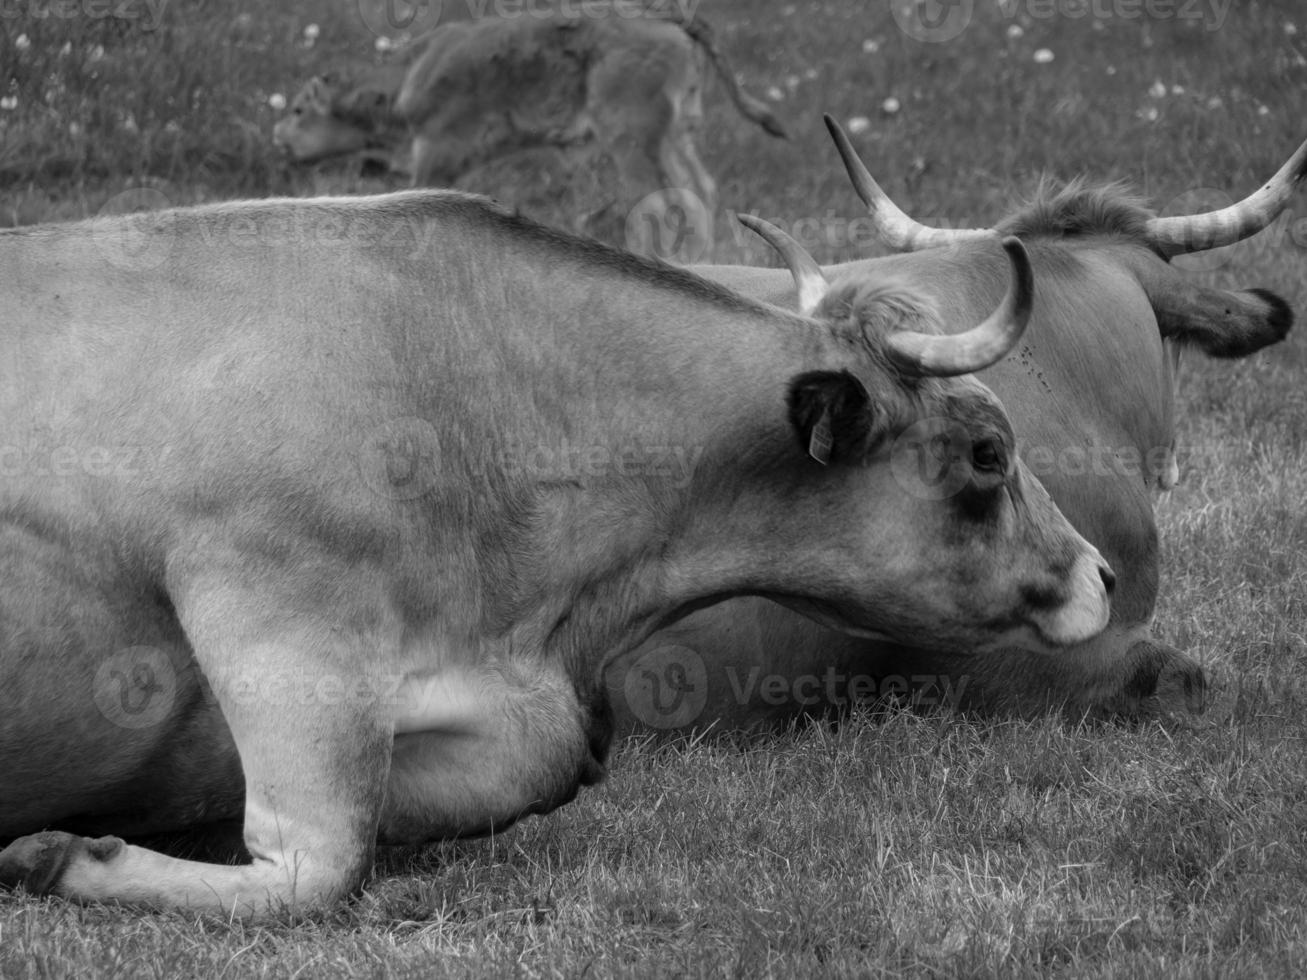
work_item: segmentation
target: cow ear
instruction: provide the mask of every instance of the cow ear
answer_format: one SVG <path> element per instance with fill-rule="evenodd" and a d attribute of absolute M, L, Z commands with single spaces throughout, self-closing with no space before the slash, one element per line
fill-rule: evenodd
<path fill-rule="evenodd" d="M 1194 283 L 1191 277 L 1149 256 L 1147 263 L 1136 263 L 1139 280 L 1153 309 L 1162 337 L 1180 344 L 1197 347 L 1210 356 L 1225 358 L 1241 358 L 1284 339 L 1293 325 L 1293 311 L 1281 297 L 1264 289 L 1233 291 L 1203 287 Z"/>
<path fill-rule="evenodd" d="M 878 412 L 867 391 L 860 381 L 847 371 L 813 371 L 799 375 L 791 381 L 788 398 L 790 422 L 803 449 L 815 460 L 823 465 L 861 459 L 869 452 L 878 436 Z"/>

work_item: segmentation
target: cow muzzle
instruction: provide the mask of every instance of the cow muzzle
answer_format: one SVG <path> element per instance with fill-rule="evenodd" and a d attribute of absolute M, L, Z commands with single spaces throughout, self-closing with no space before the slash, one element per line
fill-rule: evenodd
<path fill-rule="evenodd" d="M 1098 551 L 1091 548 L 1078 558 L 1070 573 L 1067 585 L 1068 599 L 1058 607 L 1040 611 L 1031 617 L 1043 639 L 1053 646 L 1062 647 L 1087 641 L 1101 632 L 1108 624 L 1116 578 L 1114 573 Z"/>

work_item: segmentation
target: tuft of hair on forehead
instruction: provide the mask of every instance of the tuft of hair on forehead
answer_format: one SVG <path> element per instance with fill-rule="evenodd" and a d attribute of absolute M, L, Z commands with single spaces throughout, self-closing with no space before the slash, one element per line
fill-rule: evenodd
<path fill-rule="evenodd" d="M 1109 234 L 1143 240 L 1147 221 L 1155 216 L 1144 199 L 1138 196 L 1128 184 L 1119 182 L 1089 186 L 1083 177 L 1061 184 L 1046 177 L 1040 181 L 1031 199 L 1014 213 L 998 223 L 996 230 L 999 234 L 1025 237 L 1048 236 L 1084 236 Z"/>
<path fill-rule="evenodd" d="M 909 281 L 898 277 L 873 277 L 864 272 L 849 274 L 833 281 L 814 314 L 831 322 L 838 328 L 843 326 L 866 338 L 879 337 L 901 330 L 929 333 L 943 333 L 942 319 L 934 300 Z"/>

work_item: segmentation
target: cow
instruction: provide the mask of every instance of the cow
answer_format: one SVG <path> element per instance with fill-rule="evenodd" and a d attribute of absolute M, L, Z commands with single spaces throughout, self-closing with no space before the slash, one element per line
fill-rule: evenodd
<path fill-rule="evenodd" d="M 1051 656 L 1106 626 L 1114 573 L 1023 469 L 1003 407 L 971 374 L 1007 354 L 1028 322 L 1033 282 L 1020 240 L 1002 240 L 1009 285 L 973 326 L 955 336 L 911 284 L 878 274 L 826 282 L 800 246 L 768 223 L 746 220 L 783 253 L 804 300 L 796 312 L 758 302 L 684 271 L 545 228 L 475 195 L 421 189 L 377 196 L 235 202 L 2 232 L 0 423 L 0 839 L 0 884 L 61 896 L 256 916 L 335 902 L 364 880 L 375 845 L 489 832 L 557 807 L 603 775 L 613 724 L 603 664 L 694 609 L 733 595 L 764 595 L 833 628 L 957 649 L 1021 643 Z M 230 867 L 170 857 L 122 839 L 240 818 L 249 862 Z M 943 419 L 970 435 L 956 457 L 937 458 L 918 422 Z M 942 501 L 915 478 L 917 458 L 953 471 L 965 486 Z"/>
<path fill-rule="evenodd" d="M 616 178 L 616 198 L 578 217 L 575 228 L 618 246 L 627 245 L 626 218 L 642 197 L 658 191 L 681 189 L 700 223 L 717 214 L 717 184 L 699 157 L 696 140 L 703 119 L 702 92 L 704 75 L 711 66 L 740 114 L 773 136 L 786 138 L 785 130 L 766 104 L 741 90 L 707 23 L 694 16 L 679 22 L 649 11 L 638 17 L 611 4 L 586 16 L 564 14 L 458 22 L 443 25 L 409 45 L 411 63 L 390 64 L 352 77 L 329 75 L 312 78 L 291 102 L 289 114 L 275 125 L 273 138 L 294 160 L 308 163 L 347 153 L 372 162 L 390 160 L 395 170 L 407 173 L 413 186 L 449 186 L 476 167 L 519 150 L 551 146 L 608 158 Z"/>
<path fill-rule="evenodd" d="M 1168 263 L 1177 255 L 1230 244 L 1262 230 L 1283 211 L 1307 168 L 1306 142 L 1264 187 L 1246 200 L 1209 214 L 1159 218 L 1119 186 L 1045 185 L 1032 203 L 996 224 L 998 233 L 1023 237 L 1040 283 L 1029 329 L 1016 353 L 979 374 L 1008 410 L 1028 465 L 1076 527 L 1100 549 L 1119 576 L 1108 631 L 1054 659 L 1015 649 L 949 651 L 860 639 L 826 630 L 760 598 L 737 599 L 688 616 L 611 664 L 607 680 L 624 731 L 748 728 L 789 723 L 798 716 L 836 714 L 851 702 L 885 696 L 922 705 L 949 704 L 980 713 L 1028 715 L 1059 708 L 1072 716 L 1169 717 L 1203 707 L 1204 672 L 1188 655 L 1155 637 L 1150 628 L 1158 590 L 1159 562 L 1153 495 L 1174 486 L 1177 475 L 1173 408 L 1174 362 L 1182 345 L 1221 358 L 1244 357 L 1287 336 L 1293 314 L 1283 299 L 1265 290 L 1231 291 L 1201 287 Z M 827 125 L 881 241 L 901 254 L 844 263 L 824 270 L 829 277 L 893 275 L 911 283 L 961 323 L 1004 288 L 1003 260 L 992 230 L 937 229 L 918 224 L 897 208 L 871 177 L 841 127 L 827 116 Z M 703 265 L 694 271 L 759 300 L 793 305 L 795 298 L 785 272 L 765 268 Z"/>

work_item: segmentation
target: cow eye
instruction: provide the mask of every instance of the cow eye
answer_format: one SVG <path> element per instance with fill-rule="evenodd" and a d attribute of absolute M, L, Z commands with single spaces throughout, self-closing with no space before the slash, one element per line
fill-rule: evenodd
<path fill-rule="evenodd" d="M 987 472 L 1002 472 L 1005 468 L 1003 449 L 996 440 L 986 439 L 974 443 L 972 451 L 972 464 L 975 469 Z"/>

